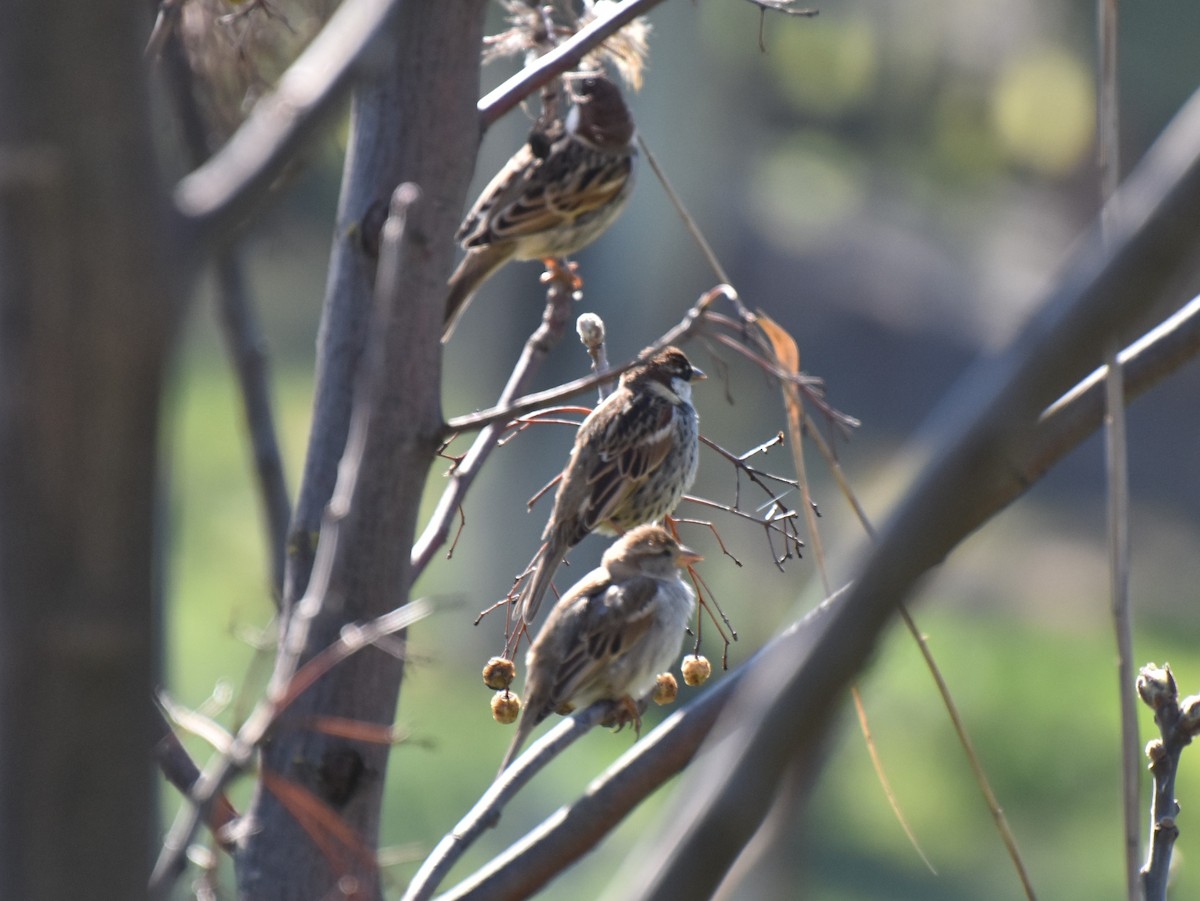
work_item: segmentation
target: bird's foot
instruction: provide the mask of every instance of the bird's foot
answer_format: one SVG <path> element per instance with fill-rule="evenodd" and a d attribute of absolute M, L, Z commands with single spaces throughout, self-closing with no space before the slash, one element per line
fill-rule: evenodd
<path fill-rule="evenodd" d="M 546 284 L 557 283 L 573 294 L 583 289 L 583 282 L 577 273 L 578 267 L 577 263 L 565 259 L 547 258 L 543 260 L 545 270 L 540 279 L 541 283 Z"/>
<path fill-rule="evenodd" d="M 626 695 L 613 702 L 613 708 L 609 715 L 604 721 L 604 725 L 615 727 L 615 731 L 620 732 L 626 725 L 633 723 L 636 737 L 640 737 L 641 721 L 641 712 L 638 704 L 630 695 Z"/>

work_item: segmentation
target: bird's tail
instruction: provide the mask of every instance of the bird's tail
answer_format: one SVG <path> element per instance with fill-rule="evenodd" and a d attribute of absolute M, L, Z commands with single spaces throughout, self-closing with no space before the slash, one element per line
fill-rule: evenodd
<path fill-rule="evenodd" d="M 550 538 L 543 546 L 534 563 L 535 570 L 526 588 L 522 593 L 518 610 L 521 618 L 527 625 L 532 624 L 540 606 L 541 602 L 550 586 L 557 567 L 561 561 L 564 550 Z"/>
<path fill-rule="evenodd" d="M 497 775 L 502 775 L 520 751 L 533 726 L 531 717 L 522 714 L 517 727 L 517 731 L 504 756 Z"/>
<path fill-rule="evenodd" d="M 443 344 L 449 340 L 460 319 L 478 289 L 508 258 L 509 254 L 505 252 L 498 252 L 494 246 L 470 249 L 448 281 L 449 289 L 445 305 L 445 323 L 442 338 Z"/>

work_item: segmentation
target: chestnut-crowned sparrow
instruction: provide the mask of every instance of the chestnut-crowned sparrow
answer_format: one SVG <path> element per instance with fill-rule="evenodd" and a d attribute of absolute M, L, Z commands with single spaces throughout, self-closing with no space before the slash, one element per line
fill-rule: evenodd
<path fill-rule="evenodd" d="M 604 76 L 592 75 L 566 81 L 574 103 L 565 121 L 552 130 L 535 129 L 527 142 L 485 188 L 455 235 L 468 252 L 448 282 L 443 341 L 447 340 L 471 298 L 484 281 L 508 260 L 553 260 L 571 255 L 593 241 L 611 224 L 624 206 L 633 185 L 634 125 L 618 88 Z"/>
<path fill-rule="evenodd" d="M 503 772 L 536 726 L 553 712 L 565 714 L 604 699 L 620 703 L 632 718 L 637 718 L 636 702 L 654 690 L 657 673 L 671 668 L 695 605 L 694 593 L 681 577 L 680 568 L 701 559 L 700 555 L 678 543 L 663 527 L 645 524 L 625 533 L 604 553 L 601 566 L 584 577 L 556 603 L 527 653 L 524 703 L 516 733 L 500 767 Z M 614 721 L 628 722 L 623 715 Z"/>
<path fill-rule="evenodd" d="M 592 531 L 616 535 L 642 524 L 657 521 L 671 512 L 694 481 L 698 462 L 698 416 L 691 402 L 691 380 L 706 378 L 677 347 L 667 347 L 624 373 L 616 390 L 601 402 L 582 423 L 556 493 L 554 507 L 542 536 L 544 544 L 535 562 L 536 569 L 521 595 L 520 610 L 525 622 L 531 622 L 564 554 Z"/>

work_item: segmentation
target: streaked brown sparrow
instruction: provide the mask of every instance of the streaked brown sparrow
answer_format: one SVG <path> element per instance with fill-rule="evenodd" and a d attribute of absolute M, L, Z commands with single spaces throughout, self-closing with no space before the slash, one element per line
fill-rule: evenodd
<path fill-rule="evenodd" d="M 521 597 L 520 609 L 525 622 L 531 622 L 564 554 L 592 531 L 619 535 L 638 525 L 656 521 L 673 511 L 695 479 L 698 460 L 698 416 L 691 402 L 691 382 L 706 377 L 677 347 L 667 347 L 624 373 L 613 393 L 603 400 L 582 423 L 556 493 L 554 507 L 542 536 L 544 544 L 535 562 L 536 569 Z"/>
<path fill-rule="evenodd" d="M 573 254 L 594 240 L 614 221 L 624 205 L 633 186 L 634 124 L 618 88 L 604 76 L 593 75 L 566 79 L 567 86 L 574 103 L 564 122 L 555 130 L 535 129 L 527 142 L 485 188 L 455 235 L 468 252 L 448 282 L 443 341 L 447 340 L 474 293 L 499 267 L 511 259 L 552 261 Z"/>
<path fill-rule="evenodd" d="M 527 654 L 524 704 L 516 733 L 500 767 L 503 773 L 533 729 L 553 712 L 564 714 L 602 700 L 619 702 L 625 714 L 609 721 L 621 723 L 638 718 L 636 702 L 654 690 L 657 674 L 672 667 L 695 605 L 694 593 L 681 577 L 680 568 L 701 559 L 700 555 L 681 545 L 660 525 L 643 525 L 623 534 L 603 555 L 601 566 L 584 577 L 555 604 Z"/>

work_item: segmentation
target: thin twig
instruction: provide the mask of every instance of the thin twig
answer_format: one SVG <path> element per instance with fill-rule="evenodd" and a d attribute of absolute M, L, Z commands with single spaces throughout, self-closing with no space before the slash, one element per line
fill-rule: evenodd
<path fill-rule="evenodd" d="M 1119 345 L 1114 341 L 1106 353 L 1105 397 L 1107 410 L 1105 428 L 1108 550 L 1111 610 L 1117 654 L 1117 678 L 1120 727 L 1124 852 L 1127 900 L 1137 901 L 1141 892 L 1138 875 L 1140 836 L 1140 749 L 1135 696 L 1129 561 L 1130 557 L 1128 455 L 1123 377 L 1118 357 Z M 1117 67 L 1118 31 L 1117 0 L 1097 0 L 1099 92 L 1097 136 L 1101 208 L 1100 222 L 1102 237 L 1108 242 L 1116 212 L 1114 195 L 1120 178 L 1118 71 Z"/>
<path fill-rule="evenodd" d="M 856 684 L 851 691 L 856 714 L 873 769 L 895 818 L 904 832 L 911 845 L 932 875 L 937 876 L 937 871 L 920 844 L 900 805 L 898 797 L 892 787 L 889 780 L 871 730 L 869 720 L 861 694 Z"/>
<path fill-rule="evenodd" d="M 573 37 L 548 52 L 480 99 L 478 106 L 482 125 L 485 129 L 535 91 L 553 78 L 574 67 L 593 49 L 629 22 L 658 5 L 664 0 L 625 0 L 607 16 L 596 20 L 578 31 Z"/>
<path fill-rule="evenodd" d="M 478 412 L 449 419 L 446 428 L 448 432 L 461 432 L 477 430 L 501 420 L 506 421 L 541 407 L 553 404 L 597 387 L 601 383 L 615 378 L 638 363 L 640 356 L 602 374 L 592 374 L 550 389 L 521 397 Z M 702 327 L 708 307 L 720 296 L 730 297 L 732 289 L 725 285 L 720 285 L 704 294 L 688 311 L 680 322 L 649 347 L 644 353 L 650 354 L 671 344 L 679 343 Z"/>
<path fill-rule="evenodd" d="M 165 718 L 163 711 L 160 707 L 157 723 L 161 730 L 159 739 L 154 748 L 154 757 L 165 778 L 184 796 L 191 795 L 201 772 Z M 225 828 L 237 819 L 238 813 L 222 792 L 214 799 L 205 822 L 222 850 L 233 852 L 233 845 Z"/>
<path fill-rule="evenodd" d="M 933 678 L 977 784 L 981 791 L 1021 883 L 1027 899 L 1034 901 L 1036 893 L 1006 816 L 995 794 L 954 699 L 924 635 L 919 629 L 905 605 L 901 604 L 898 609 L 905 626 L 916 643 Z"/>
<path fill-rule="evenodd" d="M 245 421 L 249 432 L 259 491 L 266 522 L 268 558 L 271 562 L 273 596 L 277 606 L 282 598 L 287 530 L 291 517 L 290 497 L 285 478 L 271 398 L 268 360 L 262 329 L 252 297 L 247 289 L 243 263 L 237 247 L 231 245 L 217 254 L 215 261 L 218 286 L 218 311 L 226 346 L 236 373 Z M 162 54 L 182 134 L 182 142 L 191 166 L 199 166 L 211 156 L 210 129 L 195 94 L 195 78 L 176 29 L 166 28 L 154 55 Z M 164 0 L 160 8 L 160 19 L 172 8 L 177 18 L 180 5 L 176 0 Z"/>
<path fill-rule="evenodd" d="M 649 147 L 643 135 L 638 133 L 638 142 L 643 154 L 689 234 L 697 244 L 717 279 L 724 284 L 732 285 L 732 282 L 695 220 L 688 211 L 681 198 L 677 193 Z"/>
<path fill-rule="evenodd" d="M 592 360 L 592 371 L 597 374 L 603 374 L 609 370 L 606 346 L 606 330 L 602 319 L 596 313 L 584 313 L 578 317 L 576 327 L 581 341 Z M 608 383 L 602 383 L 598 390 L 598 402 L 602 402 L 612 388 Z"/>
<path fill-rule="evenodd" d="M 446 540 L 450 523 L 477 475 L 506 430 L 510 419 L 539 405 L 525 405 L 513 400 L 532 382 L 546 356 L 561 340 L 565 332 L 566 314 L 570 309 L 571 293 L 559 281 L 552 281 L 547 292 L 547 303 L 541 324 L 530 336 L 494 408 L 503 412 L 480 423 L 483 427 L 467 452 L 451 473 L 450 480 L 419 539 L 414 543 L 410 556 L 413 581 L 417 579 Z M 470 430 L 452 422 L 448 426 L 448 431 L 457 432 Z M 569 392 L 559 394 L 559 399 L 568 396 Z"/>
<path fill-rule="evenodd" d="M 268 552 L 271 565 L 273 596 L 277 606 L 282 599 L 287 532 L 291 517 L 290 495 L 286 481 L 271 398 L 268 360 L 264 338 L 255 307 L 247 292 L 244 269 L 235 250 L 220 252 L 215 260 L 219 289 L 218 309 L 228 350 L 233 362 L 253 454 L 255 474 L 266 522 Z"/>
<path fill-rule="evenodd" d="M 1153 712 L 1162 737 L 1149 743 L 1146 750 L 1154 780 L 1151 816 L 1151 840 L 1145 864 L 1140 873 L 1140 890 L 1145 901 L 1166 901 L 1172 851 L 1179 834 L 1177 819 L 1181 809 L 1175 798 L 1175 782 L 1182 751 L 1200 731 L 1200 696 L 1194 695 L 1179 701 L 1176 683 L 1169 665 L 1150 664 L 1141 668 L 1136 684 L 1136 691 Z"/>
<path fill-rule="evenodd" d="M 1116 665 L 1122 759 L 1122 801 L 1125 869 L 1128 901 L 1138 901 L 1140 893 L 1138 882 L 1138 857 L 1140 849 L 1140 743 L 1134 688 L 1133 631 L 1129 560 L 1130 554 L 1129 516 L 1130 507 L 1124 376 L 1115 348 L 1108 355 L 1106 376 L 1104 380 L 1106 405 L 1105 430 L 1108 548 L 1111 613 L 1117 654 Z"/>

